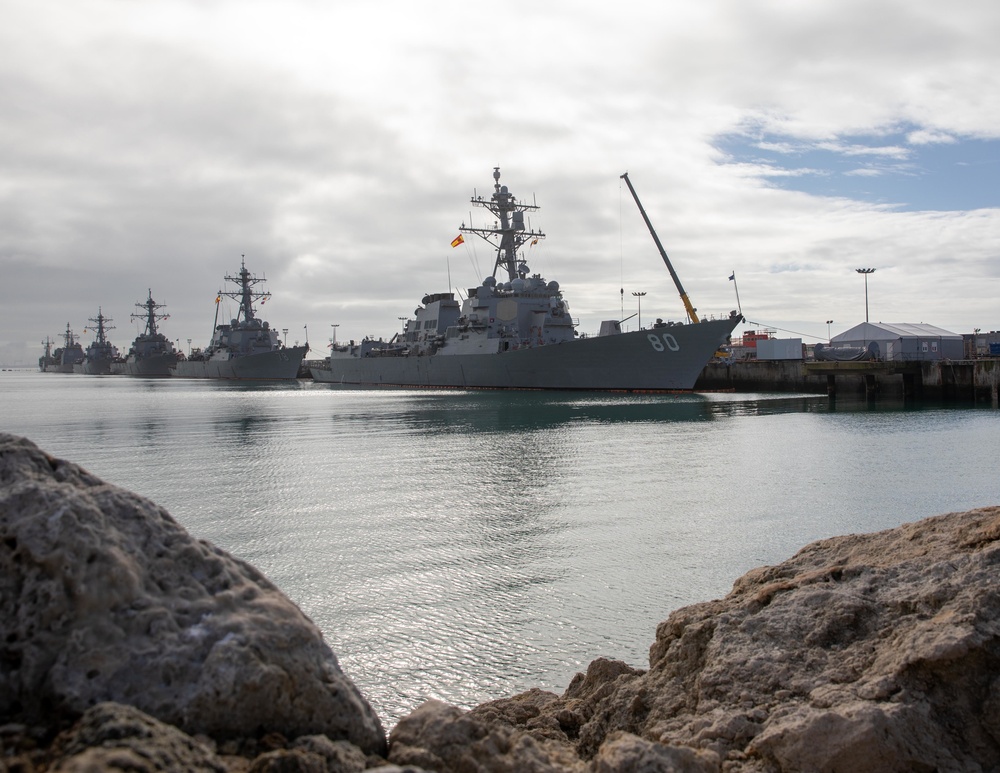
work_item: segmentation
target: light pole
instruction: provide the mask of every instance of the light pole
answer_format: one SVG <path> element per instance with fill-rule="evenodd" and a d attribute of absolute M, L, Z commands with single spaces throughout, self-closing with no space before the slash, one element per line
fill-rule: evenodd
<path fill-rule="evenodd" d="M 866 324 L 869 320 L 868 303 L 868 275 L 874 273 L 876 269 L 874 268 L 857 268 L 856 272 L 864 275 L 865 281 L 865 295 L 866 317 Z"/>
<path fill-rule="evenodd" d="M 191 352 L 191 345 L 192 339 L 187 339 L 188 347 L 189 347 L 189 351 L 188 355 L 190 356 Z"/>
<path fill-rule="evenodd" d="M 339 326 L 339 324 L 331 324 L 332 332 L 332 336 L 331 343 L 334 347 L 336 344 L 336 330 Z"/>
<path fill-rule="evenodd" d="M 638 326 L 641 331 L 641 298 L 645 296 L 647 292 L 632 292 L 633 296 L 637 297 L 638 303 Z"/>
<path fill-rule="evenodd" d="M 284 344 L 287 348 L 287 336 L 288 330 L 287 328 L 283 328 L 282 330 L 284 338 Z"/>
<path fill-rule="evenodd" d="M 978 336 L 981 330 L 980 328 L 974 328 L 974 334 L 972 344 L 972 359 L 978 359 Z"/>
<path fill-rule="evenodd" d="M 833 322 L 833 320 L 826 320 L 826 323 L 828 327 L 828 343 L 829 343 L 831 339 L 830 330 L 830 326 Z"/>

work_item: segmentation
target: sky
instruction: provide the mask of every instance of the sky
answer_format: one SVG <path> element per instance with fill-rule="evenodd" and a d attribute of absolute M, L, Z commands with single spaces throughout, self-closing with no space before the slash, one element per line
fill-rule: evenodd
<path fill-rule="evenodd" d="M 160 330 L 186 348 L 207 345 L 215 319 L 215 296 L 244 261 L 273 294 L 259 315 L 322 357 L 329 341 L 393 335 L 427 292 L 465 292 L 492 271 L 494 255 L 473 237 L 451 248 L 461 223 L 485 224 L 469 199 L 492 192 L 494 166 L 515 195 L 540 207 L 529 220 L 548 237 L 526 254 L 531 270 L 559 283 L 581 332 L 596 333 L 603 319 L 629 318 L 626 325 L 643 323 L 684 319 L 684 306 L 620 176 L 627 172 L 699 316 L 725 315 L 739 306 L 750 328 L 818 342 L 866 319 L 865 266 L 870 321 L 929 323 L 960 334 L 1000 329 L 1000 45 L 1000 5 L 993 0 L 649 0 L 480 3 L 382 0 L 0 0 L 0 363 L 35 365 L 45 336 L 57 340 L 68 324 L 87 343 L 86 327 L 99 311 L 113 319 L 110 339 L 124 351 L 143 325 L 130 318 L 149 291 L 170 315 Z"/>

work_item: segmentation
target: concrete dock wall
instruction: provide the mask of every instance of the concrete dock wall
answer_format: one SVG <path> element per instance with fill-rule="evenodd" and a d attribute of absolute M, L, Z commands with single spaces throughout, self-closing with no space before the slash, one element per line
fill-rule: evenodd
<path fill-rule="evenodd" d="M 804 369 L 802 360 L 750 360 L 730 363 L 711 363 L 704 368 L 695 386 L 695 390 L 728 390 L 740 392 L 790 392 L 827 393 L 827 384 L 824 376 L 808 376 Z"/>
<path fill-rule="evenodd" d="M 783 392 L 880 395 L 918 399 L 984 401 L 998 408 L 998 386 L 1000 382 L 1000 360 L 995 359 L 929 361 L 908 363 L 862 362 L 744 361 L 729 363 L 711 363 L 705 367 L 695 386 L 696 390 L 710 391 L 725 390 L 739 392 Z"/>

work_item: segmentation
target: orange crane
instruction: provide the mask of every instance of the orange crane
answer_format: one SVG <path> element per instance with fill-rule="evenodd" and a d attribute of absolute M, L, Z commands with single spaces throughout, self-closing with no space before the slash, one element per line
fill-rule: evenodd
<path fill-rule="evenodd" d="M 626 172 L 620 176 L 624 179 L 635 201 L 651 235 L 672 278 L 679 293 L 689 319 L 694 323 L 699 323 L 700 320 L 677 275 L 644 209 Z"/>

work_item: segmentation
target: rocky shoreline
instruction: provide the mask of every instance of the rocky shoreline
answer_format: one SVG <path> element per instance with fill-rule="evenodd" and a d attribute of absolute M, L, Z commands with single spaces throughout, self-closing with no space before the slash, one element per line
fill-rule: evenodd
<path fill-rule="evenodd" d="M 465 711 L 432 700 L 399 721 L 388 739 L 372 707 L 347 677 L 311 620 L 253 567 L 188 534 L 167 512 L 141 497 L 104 482 L 72 463 L 52 458 L 24 438 L 0 436 L 0 771 L 314 771 L 318 773 L 516 771 L 841 771 L 1000 770 L 1000 506 L 939 516 L 878 533 L 834 538 L 811 544 L 780 565 L 756 569 L 738 580 L 726 598 L 678 609 L 657 627 L 647 671 L 599 658 L 560 695 L 535 689 Z"/>

